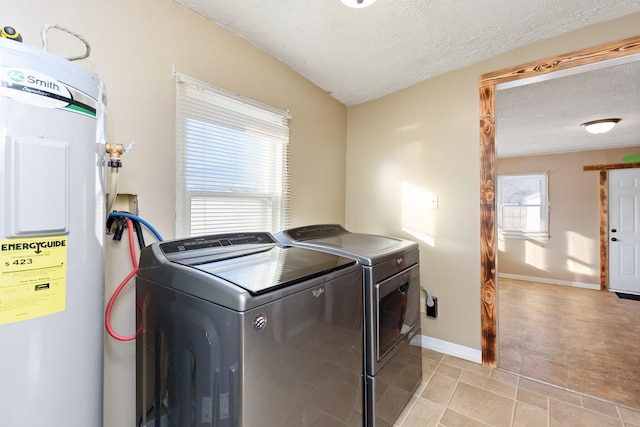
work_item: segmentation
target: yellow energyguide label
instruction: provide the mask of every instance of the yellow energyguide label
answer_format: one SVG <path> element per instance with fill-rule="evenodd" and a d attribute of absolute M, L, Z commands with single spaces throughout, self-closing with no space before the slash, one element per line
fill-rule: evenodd
<path fill-rule="evenodd" d="M 40 317 L 65 310 L 66 292 L 67 236 L 56 236 L 54 237 L 20 238 L 0 240 L 0 325 Z"/>

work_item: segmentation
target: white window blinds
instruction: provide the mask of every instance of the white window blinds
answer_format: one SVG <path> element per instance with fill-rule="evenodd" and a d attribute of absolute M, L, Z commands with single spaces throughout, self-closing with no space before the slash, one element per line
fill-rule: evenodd
<path fill-rule="evenodd" d="M 230 232 L 259 231 L 277 232 L 289 225 L 289 191 L 288 172 L 289 114 L 213 87 L 178 73 L 176 80 L 176 236 L 181 237 Z"/>

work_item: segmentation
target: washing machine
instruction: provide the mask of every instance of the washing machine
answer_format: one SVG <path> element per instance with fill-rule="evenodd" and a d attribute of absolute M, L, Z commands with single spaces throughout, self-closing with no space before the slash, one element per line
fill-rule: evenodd
<path fill-rule="evenodd" d="M 372 234 L 354 233 L 337 224 L 318 224 L 289 229 L 275 234 L 276 239 L 285 244 L 317 250 L 358 260 L 363 269 L 364 322 L 365 339 L 363 353 L 365 360 L 365 424 L 369 427 L 391 427 L 422 381 L 422 358 L 420 318 L 420 285 L 419 248 L 417 243 L 407 240 Z"/>
<path fill-rule="evenodd" d="M 137 372 L 137 425 L 145 427 L 224 426 L 254 427 L 363 426 L 363 309 L 362 270 L 358 260 L 333 254 L 279 244 L 270 233 L 233 233 L 154 243 L 142 250 L 136 285 L 136 296 L 142 331 L 136 342 Z"/>

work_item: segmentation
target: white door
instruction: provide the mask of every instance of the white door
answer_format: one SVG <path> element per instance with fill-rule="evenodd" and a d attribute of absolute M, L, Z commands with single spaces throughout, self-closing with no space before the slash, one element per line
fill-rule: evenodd
<path fill-rule="evenodd" d="M 609 170 L 609 289 L 613 291 L 640 294 L 640 167 L 631 169 Z"/>

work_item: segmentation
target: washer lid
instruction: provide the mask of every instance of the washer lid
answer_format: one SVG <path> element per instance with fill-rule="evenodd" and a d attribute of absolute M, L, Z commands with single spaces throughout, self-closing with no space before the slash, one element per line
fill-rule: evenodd
<path fill-rule="evenodd" d="M 269 233 L 245 234 L 247 233 L 204 237 L 166 243 L 161 245 L 163 251 L 168 260 L 203 272 L 224 280 L 244 289 L 253 295 L 257 295 L 305 281 L 356 264 L 354 260 L 331 254 L 298 247 L 288 247 L 277 243 Z"/>
<path fill-rule="evenodd" d="M 256 295 L 305 281 L 354 264 L 353 260 L 326 253 L 301 248 L 276 246 L 270 248 L 228 259 L 200 264 L 189 264 L 194 268 L 226 280 Z"/>

